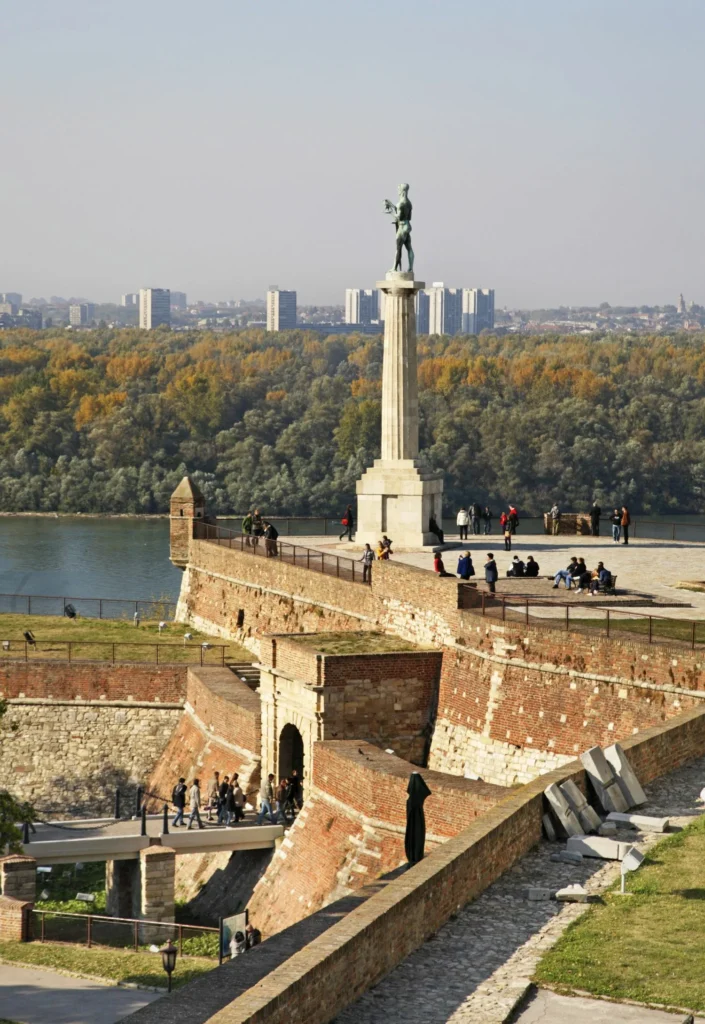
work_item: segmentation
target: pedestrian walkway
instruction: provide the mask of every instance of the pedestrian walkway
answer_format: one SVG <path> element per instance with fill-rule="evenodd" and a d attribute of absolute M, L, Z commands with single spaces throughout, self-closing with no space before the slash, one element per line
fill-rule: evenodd
<path fill-rule="evenodd" d="M 140 990 L 134 990 L 66 976 L 55 972 L 0 963 L 0 1017 L 23 1024 L 114 1024 L 149 1003 L 159 998 L 159 994 Z"/>
<path fill-rule="evenodd" d="M 553 901 L 529 901 L 526 897 L 527 886 L 547 887 L 554 891 L 571 883 L 582 883 L 591 895 L 599 893 L 619 875 L 619 863 L 586 858 L 581 865 L 554 863 L 549 857 L 563 845 L 544 841 L 464 908 L 435 935 L 364 996 L 337 1016 L 335 1024 L 502 1024 L 524 996 L 539 959 L 569 925 L 588 909 L 585 904 L 560 904 Z M 674 824 L 684 824 L 703 811 L 698 799 L 705 776 L 705 757 L 645 787 L 648 801 L 643 810 L 644 815 L 669 816 Z M 659 840 L 663 835 L 642 835 L 634 830 L 623 830 L 616 837 L 645 847 Z"/>
<path fill-rule="evenodd" d="M 540 989 L 525 1008 L 514 1020 L 514 1024 L 681 1024 L 684 1015 L 649 1009 L 643 1007 L 577 997 L 567 997 Z M 703 1024 L 705 1017 L 696 1017 L 696 1024 Z"/>

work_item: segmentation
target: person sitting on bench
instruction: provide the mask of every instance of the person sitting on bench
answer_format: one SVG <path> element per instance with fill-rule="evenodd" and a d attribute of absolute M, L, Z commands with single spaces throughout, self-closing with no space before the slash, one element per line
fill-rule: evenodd
<path fill-rule="evenodd" d="M 604 567 L 604 564 L 601 560 L 593 572 L 589 587 L 590 596 L 594 596 L 599 593 L 600 587 L 604 590 L 610 587 L 612 580 L 612 573 Z"/>
<path fill-rule="evenodd" d="M 526 577 L 534 578 L 538 577 L 539 571 L 539 563 L 535 561 L 532 555 L 528 555 L 525 567 L 525 573 Z"/>
<path fill-rule="evenodd" d="M 553 589 L 558 589 L 560 581 L 563 580 L 566 589 L 570 591 L 572 584 L 573 578 L 579 575 L 578 560 L 576 556 L 573 556 L 570 561 L 566 569 L 559 570 L 555 575 Z"/>
<path fill-rule="evenodd" d="M 518 556 L 514 556 L 510 567 L 507 571 L 507 577 L 525 577 L 525 564 Z"/>

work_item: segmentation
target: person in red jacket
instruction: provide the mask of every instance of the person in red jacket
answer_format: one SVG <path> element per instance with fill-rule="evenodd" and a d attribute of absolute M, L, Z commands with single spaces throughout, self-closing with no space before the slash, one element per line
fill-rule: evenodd
<path fill-rule="evenodd" d="M 629 541 L 629 529 L 631 522 L 630 514 L 626 505 L 623 505 L 621 509 L 621 527 L 625 545 L 628 545 Z"/>

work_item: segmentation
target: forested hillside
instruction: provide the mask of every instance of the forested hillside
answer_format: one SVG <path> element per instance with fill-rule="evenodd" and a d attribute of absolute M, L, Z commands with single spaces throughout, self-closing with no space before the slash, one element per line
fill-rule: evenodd
<path fill-rule="evenodd" d="M 368 336 L 329 337 L 298 331 L 272 335 L 256 329 L 231 335 L 126 331 L 0 333 L 0 510 L 155 512 L 167 510 L 170 493 L 186 470 L 196 476 L 212 510 L 222 514 L 258 505 L 269 513 L 336 514 L 354 495 L 356 479 L 379 453 L 382 343 Z M 705 479 L 705 339 L 701 337 L 482 337 L 420 339 L 419 354 L 422 459 L 446 475 L 446 511 L 473 500 L 499 505 L 511 501 L 530 514 L 546 510 L 556 498 L 565 509 L 585 508 L 595 495 L 605 505 L 625 501 L 640 512 L 701 511 Z"/>

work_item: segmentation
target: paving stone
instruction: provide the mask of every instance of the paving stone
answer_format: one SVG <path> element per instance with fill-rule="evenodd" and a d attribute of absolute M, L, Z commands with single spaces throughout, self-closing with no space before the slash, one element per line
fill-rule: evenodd
<path fill-rule="evenodd" d="M 639 806 L 646 802 L 646 796 L 633 769 L 626 756 L 620 744 L 616 743 L 604 749 L 605 759 L 612 768 L 621 789 L 629 807 Z"/>
<path fill-rule="evenodd" d="M 576 864 L 582 863 L 583 859 L 583 854 L 576 851 L 563 850 L 557 853 L 551 854 L 550 860 L 553 862 L 558 862 Z"/>
<path fill-rule="evenodd" d="M 617 826 L 614 821 L 606 820 L 601 825 L 598 831 L 599 836 L 600 835 L 614 838 L 617 832 Z"/>

